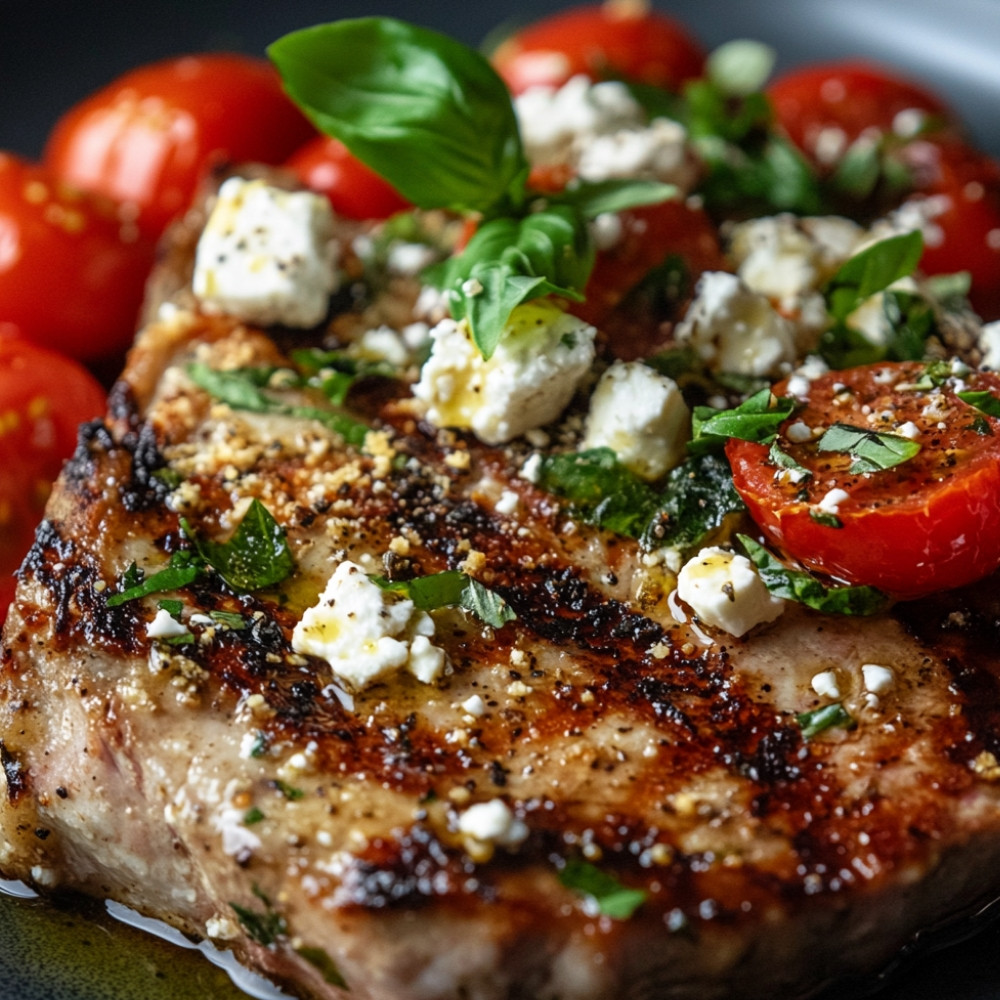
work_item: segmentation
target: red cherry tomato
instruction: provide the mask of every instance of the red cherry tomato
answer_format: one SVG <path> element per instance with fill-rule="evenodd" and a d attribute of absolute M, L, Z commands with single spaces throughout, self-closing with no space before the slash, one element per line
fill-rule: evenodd
<path fill-rule="evenodd" d="M 1000 421 L 958 399 L 956 379 L 928 389 L 912 388 L 926 369 L 918 362 L 897 362 L 831 372 L 813 381 L 804 404 L 782 425 L 775 444 L 811 474 L 805 481 L 778 468 L 764 445 L 731 439 L 726 446 L 736 487 L 760 529 L 775 547 L 812 569 L 852 584 L 869 584 L 901 599 L 972 583 L 1000 567 Z M 868 472 L 850 471 L 857 458 L 845 452 L 819 451 L 818 438 L 834 423 L 895 435 L 899 441 L 913 439 L 922 446 L 915 456 L 891 468 Z M 963 381 L 970 391 L 987 392 L 1000 405 L 1000 375 L 974 372 Z M 814 434 L 806 443 L 800 440 L 802 427 L 810 428 Z M 783 382 L 773 390 L 780 396 L 788 387 Z"/>
<path fill-rule="evenodd" d="M 681 262 L 691 288 L 704 270 L 729 270 L 719 244 L 718 232 L 704 211 L 680 201 L 668 201 L 619 213 L 616 220 L 621 232 L 611 245 L 599 250 L 585 292 L 585 302 L 569 304 L 570 311 L 607 333 L 614 356 L 627 360 L 646 355 L 658 349 L 663 332 L 657 322 L 644 315 L 632 316 L 622 311 L 630 292 L 652 271 L 676 256 Z"/>
<path fill-rule="evenodd" d="M 700 44 L 676 21 L 633 0 L 609 0 L 601 5 L 584 5 L 553 14 L 522 29 L 499 45 L 492 58 L 493 64 L 515 95 L 534 85 L 559 86 L 576 74 L 586 74 L 593 78 L 621 77 L 677 91 L 684 81 L 702 75 L 706 55 Z"/>
<path fill-rule="evenodd" d="M 0 341 L 0 531 L 0 622 L 5 616 L 14 588 L 13 574 L 29 549 L 51 487 L 64 461 L 74 450 L 78 424 L 104 414 L 106 396 L 98 383 L 81 365 L 66 357 L 17 337 L 1 336 Z"/>
<path fill-rule="evenodd" d="M 157 236 L 172 217 L 189 206 L 199 181 L 210 164 L 226 160 L 280 163 L 315 132 L 283 91 L 276 70 L 263 60 L 236 54 L 219 53 L 184 56 L 144 66 L 124 75 L 70 109 L 55 125 L 46 147 L 44 160 L 62 177 L 84 189 L 97 191 L 131 208 L 144 231 Z"/>
<path fill-rule="evenodd" d="M 915 170 L 920 187 L 910 201 L 930 218 L 925 228 L 925 247 L 920 264 L 921 271 L 932 275 L 968 271 L 972 280 L 969 298 L 974 309 L 986 320 L 1000 319 L 1000 164 L 958 141 L 920 143 L 921 165 Z"/>
<path fill-rule="evenodd" d="M 332 137 L 318 136 L 296 151 L 285 164 L 308 187 L 327 196 L 336 212 L 344 217 L 357 220 L 383 219 L 412 206 L 392 186 L 355 157 L 342 142 Z"/>
<path fill-rule="evenodd" d="M 897 116 L 902 112 L 912 110 L 922 113 L 935 121 L 939 129 L 958 128 L 958 121 L 946 104 L 934 94 L 885 69 L 859 62 L 834 62 L 791 71 L 776 79 L 767 89 L 777 123 L 800 150 L 819 165 L 829 165 L 831 157 L 841 151 L 868 129 L 890 134 L 898 123 Z M 823 150 L 832 133 L 834 141 L 829 149 Z"/>
<path fill-rule="evenodd" d="M 27 339 L 80 359 L 91 361 L 109 357 L 124 350 L 131 342 L 154 249 L 152 243 L 139 237 L 132 226 L 122 225 L 108 202 L 69 188 L 43 168 L 7 154 L 0 154 L 0 323 L 14 324 Z"/>

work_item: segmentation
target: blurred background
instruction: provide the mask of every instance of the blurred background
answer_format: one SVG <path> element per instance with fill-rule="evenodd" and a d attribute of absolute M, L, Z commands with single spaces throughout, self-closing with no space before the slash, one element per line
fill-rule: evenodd
<path fill-rule="evenodd" d="M 388 13 L 449 33 L 477 46 L 499 24 L 517 24 L 569 5 L 555 0 L 379 0 L 51 0 L 0 0 L 0 148 L 38 156 L 50 125 L 69 105 L 132 66 L 171 54 L 217 48 L 262 54 L 266 45 L 289 30 L 339 18 Z M 977 142 L 1000 157 L 1000 0 L 724 0 L 655 0 L 654 5 L 686 22 L 709 48 L 735 37 L 753 37 L 771 44 L 778 52 L 780 69 L 810 61 L 856 55 L 894 65 L 930 82 L 964 114 Z"/>

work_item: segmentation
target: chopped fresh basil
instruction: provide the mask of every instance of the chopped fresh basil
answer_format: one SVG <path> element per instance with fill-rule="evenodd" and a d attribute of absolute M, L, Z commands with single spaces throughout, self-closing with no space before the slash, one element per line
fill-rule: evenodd
<path fill-rule="evenodd" d="M 809 740 L 825 730 L 836 727 L 850 729 L 855 727 L 856 723 L 841 703 L 833 703 L 805 713 L 797 714 L 796 719 L 801 728 L 803 739 Z"/>
<path fill-rule="evenodd" d="M 915 457 L 921 450 L 920 443 L 904 436 L 879 432 L 846 424 L 837 423 L 830 426 L 820 439 L 817 446 L 819 452 L 836 452 L 848 454 L 853 460 L 849 470 L 853 475 L 885 470 L 895 467 Z"/>
<path fill-rule="evenodd" d="M 429 611 L 448 606 L 457 606 L 473 614 L 486 624 L 496 628 L 516 619 L 516 615 L 504 598 L 466 574 L 456 570 L 450 570 L 405 581 L 389 581 L 381 577 L 374 577 L 374 581 L 383 589 L 402 592 L 420 609 Z"/>
<path fill-rule="evenodd" d="M 467 319 L 473 339 L 485 359 L 493 354 L 512 311 L 523 302 L 549 294 L 559 294 L 578 301 L 593 264 L 594 250 L 584 217 L 562 206 L 555 206 L 520 219 L 498 218 L 483 224 L 469 242 L 462 254 L 447 261 L 430 276 L 444 287 L 452 289 L 451 312 L 456 319 Z"/>
<path fill-rule="evenodd" d="M 297 954 L 314 966 L 321 974 L 326 982 L 341 989 L 349 991 L 349 987 L 338 967 L 331 957 L 324 949 L 316 947 L 300 946 L 295 949 Z"/>
<path fill-rule="evenodd" d="M 161 640 L 169 645 L 177 646 L 190 644 L 195 641 L 195 637 L 192 632 L 189 631 L 176 635 L 169 636 Z"/>
<path fill-rule="evenodd" d="M 889 604 L 887 596 L 875 588 L 868 586 L 826 586 L 810 574 L 800 571 L 792 570 L 785 566 L 764 547 L 746 535 L 739 534 L 737 538 L 756 567 L 762 580 L 770 592 L 781 598 L 796 601 L 824 613 L 858 616 L 875 615 Z"/>
<path fill-rule="evenodd" d="M 342 413 L 310 406 L 290 406 L 263 391 L 276 369 L 270 368 L 246 368 L 231 370 L 218 370 L 197 361 L 188 366 L 188 375 L 196 385 L 215 398 L 235 409 L 317 420 L 342 437 L 349 444 L 360 447 L 368 432 L 368 426 Z"/>
<path fill-rule="evenodd" d="M 987 390 L 978 391 L 970 390 L 956 393 L 959 399 L 978 410 L 989 417 L 1000 418 L 1000 398 Z"/>
<path fill-rule="evenodd" d="M 955 375 L 951 362 L 938 359 L 928 363 L 918 379 L 907 388 L 917 391 L 925 391 L 930 389 L 939 388 L 947 383 Z"/>
<path fill-rule="evenodd" d="M 730 437 L 761 443 L 769 443 L 774 439 L 781 423 L 793 413 L 797 405 L 794 399 L 787 397 L 776 397 L 766 388 L 757 392 L 735 408 L 720 411 L 708 406 L 695 406 L 692 415 L 692 439 L 688 446 L 693 455 L 720 449 Z"/>
<path fill-rule="evenodd" d="M 239 922 L 250 938 L 263 947 L 272 947 L 287 930 L 287 925 L 284 917 L 274 909 L 269 899 L 255 884 L 251 889 L 256 897 L 262 901 L 265 907 L 263 914 L 233 902 L 229 904 L 235 913 Z"/>
<path fill-rule="evenodd" d="M 774 441 L 769 451 L 768 460 L 777 467 L 795 474 L 795 483 L 801 483 L 812 477 L 812 472 L 804 467 L 784 451 Z"/>
<path fill-rule="evenodd" d="M 911 274 L 916 267 L 923 250 L 923 239 L 919 230 L 882 239 L 846 260 L 827 283 L 824 292 L 830 314 L 836 321 L 843 321 L 871 296 L 886 289 L 896 281 Z"/>
<path fill-rule="evenodd" d="M 255 733 L 253 742 L 249 750 L 249 756 L 252 758 L 260 758 L 266 755 L 268 747 L 268 742 L 265 732 L 259 731 Z"/>
<path fill-rule="evenodd" d="M 258 807 L 254 806 L 247 810 L 244 814 L 242 821 L 244 825 L 248 826 L 256 824 L 262 821 L 266 818 L 265 815 Z"/>
<path fill-rule="evenodd" d="M 250 592 L 280 583 L 294 571 L 294 562 L 283 527 L 277 523 L 264 504 L 254 498 L 235 533 L 227 542 L 219 543 L 197 537 L 186 521 L 182 521 L 182 528 L 191 541 L 202 560 L 211 566 L 226 583 L 238 592 Z"/>
<path fill-rule="evenodd" d="M 733 485 L 731 471 L 724 456 L 716 452 L 693 456 L 672 470 L 658 489 L 659 497 L 657 506 L 640 537 L 641 544 L 648 549 L 666 547 L 687 551 L 701 546 L 706 538 L 723 526 L 727 518 L 745 511 L 745 505 Z"/>
<path fill-rule="evenodd" d="M 843 523 L 838 516 L 830 512 L 816 509 L 810 509 L 809 514 L 810 518 L 815 522 L 823 526 L 835 529 L 839 529 L 843 528 Z"/>
<path fill-rule="evenodd" d="M 317 388 L 336 406 L 343 406 L 351 389 L 361 379 L 374 377 L 391 378 L 398 376 L 396 369 L 386 361 L 376 361 L 354 358 L 341 351 L 327 351 L 317 348 L 304 348 L 291 351 L 292 360 L 305 376 L 305 385 Z"/>
<path fill-rule="evenodd" d="M 161 599 L 157 605 L 159 609 L 166 611 L 174 618 L 178 620 L 183 610 L 183 601 L 176 599 Z"/>
<path fill-rule="evenodd" d="M 172 554 L 167 567 L 152 575 L 121 589 L 107 599 L 107 607 L 116 607 L 133 600 L 139 599 L 152 594 L 177 590 L 189 585 L 197 578 L 201 571 L 201 565 L 195 554 L 189 550 L 178 550 Z M 139 572 L 133 563 L 122 577 L 122 585 L 136 579 Z"/>
<path fill-rule="evenodd" d="M 653 181 L 637 179 L 613 179 L 601 181 L 583 181 L 576 179 L 562 191 L 548 196 L 549 205 L 570 207 L 586 219 L 593 219 L 602 214 L 618 212 L 678 198 L 678 190 L 675 186 Z"/>
<path fill-rule="evenodd" d="M 977 416 L 970 425 L 962 429 L 970 430 L 982 436 L 993 436 L 993 431 L 988 421 L 983 416 Z"/>
<path fill-rule="evenodd" d="M 280 779 L 274 779 L 272 783 L 276 790 L 280 792 L 287 801 L 298 801 L 305 797 L 305 793 L 302 789 L 288 785 L 287 783 Z"/>
<path fill-rule="evenodd" d="M 592 900 L 600 914 L 619 920 L 629 919 L 648 897 L 646 891 L 625 887 L 612 876 L 593 865 L 580 859 L 568 859 L 559 873 L 560 883 L 575 892 Z"/>
<path fill-rule="evenodd" d="M 234 612 L 216 611 L 209 611 L 209 617 L 217 624 L 233 630 L 240 630 L 247 627 L 247 620 L 243 615 Z"/>
<path fill-rule="evenodd" d="M 640 537 L 647 527 L 659 504 L 659 493 L 619 463 L 613 450 L 608 447 L 582 451 L 544 455 L 540 464 L 538 483 L 542 488 L 566 499 L 579 517 L 591 524 L 630 537 Z"/>

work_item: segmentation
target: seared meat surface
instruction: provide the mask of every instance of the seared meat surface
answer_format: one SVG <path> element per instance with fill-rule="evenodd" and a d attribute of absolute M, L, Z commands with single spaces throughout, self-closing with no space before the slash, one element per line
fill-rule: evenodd
<path fill-rule="evenodd" d="M 801 997 L 830 980 L 877 969 L 919 929 L 965 911 L 1000 891 L 1000 697 L 1000 601 L 996 579 L 861 620 L 828 616 L 796 607 L 741 639 L 677 618 L 668 570 L 645 559 L 634 541 L 580 524 L 523 473 L 530 446 L 487 447 L 468 435 L 426 426 L 406 396 L 379 382 L 354 395 L 353 410 L 373 429 L 358 448 L 316 418 L 233 409 L 192 380 L 192 362 L 215 370 L 286 366 L 285 343 L 232 319 L 166 310 L 142 332 L 103 422 L 85 427 L 26 564 L 4 639 L 0 709 L 3 773 L 1 871 L 44 888 L 67 887 L 119 900 L 196 935 L 212 937 L 304 997 L 388 1000 Z M 324 659 L 293 650 L 293 628 L 344 560 L 397 581 L 458 568 L 504 599 L 517 617 L 497 627 L 454 605 L 431 611 L 449 669 L 430 684 L 402 671 L 352 693 Z M 255 498 L 285 531 L 295 571 L 276 585 L 245 594 L 210 569 L 160 594 L 108 603 L 140 570 L 148 580 L 199 539 L 225 540 L 240 525 Z M 852 723 L 809 735 L 798 717 L 823 705 L 811 679 L 832 671 Z M 175 634 L 163 635 L 152 625 L 161 598 L 183 602 Z M 866 691 L 863 665 L 889 667 L 891 689 Z"/>

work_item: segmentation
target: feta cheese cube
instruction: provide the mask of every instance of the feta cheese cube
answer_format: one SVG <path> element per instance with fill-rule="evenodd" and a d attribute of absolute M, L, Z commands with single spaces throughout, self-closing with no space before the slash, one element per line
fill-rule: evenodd
<path fill-rule="evenodd" d="M 621 463 L 642 478 L 651 481 L 658 479 L 682 460 L 685 455 L 691 415 L 676 382 L 640 362 L 614 362 L 601 377 L 592 396 L 581 447 L 585 449 L 606 447 L 613 450 Z"/>
<path fill-rule="evenodd" d="M 309 192 L 289 192 L 261 181 L 232 177 L 223 183 L 197 246 L 192 289 L 207 311 L 229 313 L 248 322 L 264 325 L 278 324 L 303 328 L 315 326 L 326 317 L 330 296 L 337 288 L 340 280 L 334 263 L 333 212 L 326 197 Z"/>
<path fill-rule="evenodd" d="M 743 635 L 758 624 L 773 621 L 783 612 L 785 602 L 769 592 L 748 558 L 715 546 L 704 548 L 681 568 L 677 581 L 677 594 L 694 612 L 701 621 L 710 626 L 721 629 L 737 637 Z"/>
<path fill-rule="evenodd" d="M 516 818 L 508 805 L 501 799 L 493 799 L 486 802 L 477 803 L 463 812 L 459 818 L 458 827 L 460 832 L 476 840 L 508 847 L 517 846 L 527 838 L 529 831 L 525 823 Z"/>
<path fill-rule="evenodd" d="M 699 280 L 696 297 L 675 332 L 677 342 L 691 346 L 711 369 L 754 376 L 778 375 L 781 365 L 793 362 L 796 356 L 795 330 L 793 325 L 776 311 L 767 297 L 750 289 L 738 276 L 725 272 L 705 272 Z"/>
<path fill-rule="evenodd" d="M 176 637 L 187 633 L 189 628 L 176 619 L 165 609 L 159 609 L 154 618 L 146 627 L 146 634 L 149 639 L 166 638 Z"/>
<path fill-rule="evenodd" d="M 555 420 L 563 411 L 593 363 L 596 329 L 547 302 L 538 300 L 516 307 L 490 360 L 483 359 L 471 338 L 466 324 L 444 319 L 431 331 L 432 351 L 412 392 L 426 405 L 427 420 L 439 427 L 469 428 L 486 444 L 500 444 Z"/>
<path fill-rule="evenodd" d="M 369 579 L 360 566 L 345 560 L 335 570 L 317 604 L 307 610 L 293 630 L 292 647 L 295 652 L 321 657 L 330 664 L 335 674 L 353 690 L 360 690 L 402 669 L 408 670 L 424 683 L 432 683 L 444 673 L 448 662 L 444 651 L 430 642 L 435 630 L 433 621 L 427 613 L 416 608 L 413 602 L 381 588 Z"/>

